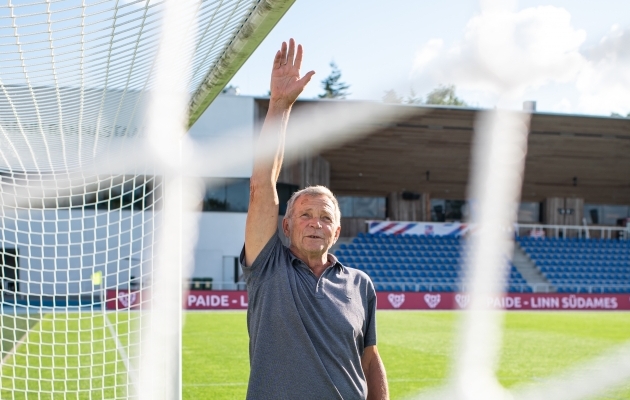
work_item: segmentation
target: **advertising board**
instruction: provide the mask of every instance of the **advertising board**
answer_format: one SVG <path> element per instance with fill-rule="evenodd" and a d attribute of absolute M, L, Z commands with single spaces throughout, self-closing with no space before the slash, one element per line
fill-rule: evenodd
<path fill-rule="evenodd" d="M 512 310 L 599 310 L 603 311 L 620 310 L 630 310 L 630 294 L 577 294 L 555 293 L 509 293 L 504 296 L 488 296 L 486 301 L 490 308 Z M 377 292 L 377 299 L 378 309 L 421 310 L 454 310 L 467 308 L 470 298 L 467 294 L 444 292 Z M 248 303 L 246 291 L 190 291 L 185 295 L 184 308 L 190 310 L 215 310 L 246 309 Z"/>

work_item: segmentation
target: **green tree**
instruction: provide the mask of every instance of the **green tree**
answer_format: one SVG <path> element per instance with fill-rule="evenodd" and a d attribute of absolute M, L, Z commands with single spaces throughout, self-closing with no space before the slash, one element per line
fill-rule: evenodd
<path fill-rule="evenodd" d="M 467 106 L 466 102 L 458 98 L 455 94 L 455 86 L 453 85 L 446 86 L 440 85 L 429 93 L 425 101 L 417 95 L 413 88 L 410 88 L 408 96 L 400 96 L 394 89 L 386 90 L 381 100 L 385 103 L 419 105 L 423 104 L 442 105 Z"/>
<path fill-rule="evenodd" d="M 418 97 L 416 93 L 413 88 L 410 88 L 409 95 L 402 101 L 406 104 L 423 104 L 423 101 L 421 97 Z"/>
<path fill-rule="evenodd" d="M 611 117 L 622 118 L 624 118 L 624 116 L 621 114 L 614 112 L 612 112 L 611 115 Z M 626 118 L 630 118 L 630 111 L 625 117 Z"/>
<path fill-rule="evenodd" d="M 408 96 L 399 96 L 397 92 L 393 89 L 387 90 L 383 96 L 381 100 L 385 103 L 402 104 L 423 104 L 422 98 L 418 97 L 412 87 Z"/>
<path fill-rule="evenodd" d="M 396 91 L 392 89 L 386 91 L 382 98 L 383 103 L 399 104 L 403 103 L 403 97 L 399 97 Z"/>
<path fill-rule="evenodd" d="M 455 93 L 455 85 L 440 85 L 434 89 L 427 95 L 426 104 L 439 105 L 466 106 L 468 106 L 466 102 L 458 98 Z"/>
<path fill-rule="evenodd" d="M 351 87 L 345 83 L 340 81 L 341 76 L 341 72 L 335 63 L 331 60 L 330 66 L 332 70 L 328 77 L 321 81 L 322 87 L 324 89 L 324 93 L 318 95 L 319 98 L 338 99 L 344 99 L 350 94 L 346 91 Z"/>

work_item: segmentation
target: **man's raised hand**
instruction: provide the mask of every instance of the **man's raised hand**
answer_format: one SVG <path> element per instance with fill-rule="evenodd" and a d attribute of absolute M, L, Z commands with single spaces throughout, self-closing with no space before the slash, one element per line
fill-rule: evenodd
<path fill-rule="evenodd" d="M 310 71 L 301 78 L 299 71 L 301 66 L 303 50 L 301 45 L 297 45 L 297 53 L 295 46 L 295 41 L 291 38 L 287 47 L 287 42 L 283 42 L 281 48 L 275 55 L 271 79 L 271 91 L 270 106 L 284 109 L 290 108 L 315 73 L 314 71 Z"/>

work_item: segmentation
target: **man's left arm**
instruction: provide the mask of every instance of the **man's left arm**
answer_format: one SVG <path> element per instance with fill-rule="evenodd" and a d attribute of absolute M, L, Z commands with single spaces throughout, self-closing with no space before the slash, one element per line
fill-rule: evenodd
<path fill-rule="evenodd" d="M 368 393 L 367 400 L 389 400 L 389 394 L 387 380 L 384 366 L 377 349 L 377 345 L 365 347 L 361 362 L 363 371 L 366 378 L 368 389 Z"/>

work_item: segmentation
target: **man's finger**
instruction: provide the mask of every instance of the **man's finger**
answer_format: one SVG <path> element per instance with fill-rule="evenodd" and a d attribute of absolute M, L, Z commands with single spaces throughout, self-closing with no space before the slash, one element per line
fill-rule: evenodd
<path fill-rule="evenodd" d="M 297 47 L 297 51 L 295 59 L 295 67 L 299 70 L 301 67 L 303 53 L 303 49 L 301 45 L 298 45 Z"/>
<path fill-rule="evenodd" d="M 273 69 L 277 69 L 280 67 L 281 61 L 281 54 L 280 50 L 278 50 L 274 58 L 273 67 Z"/>
<path fill-rule="evenodd" d="M 293 38 L 292 37 L 289 41 L 288 51 L 287 58 L 287 62 L 289 65 L 293 65 L 294 61 L 295 49 L 295 42 Z"/>
<path fill-rule="evenodd" d="M 315 71 L 310 71 L 304 75 L 299 81 L 302 85 L 303 87 L 307 85 L 315 73 Z"/>
<path fill-rule="evenodd" d="M 287 55 L 287 43 L 285 42 L 283 42 L 281 48 L 280 53 L 281 51 L 281 56 L 280 60 L 281 60 L 280 64 L 283 65 L 287 63 L 286 59 Z"/>

